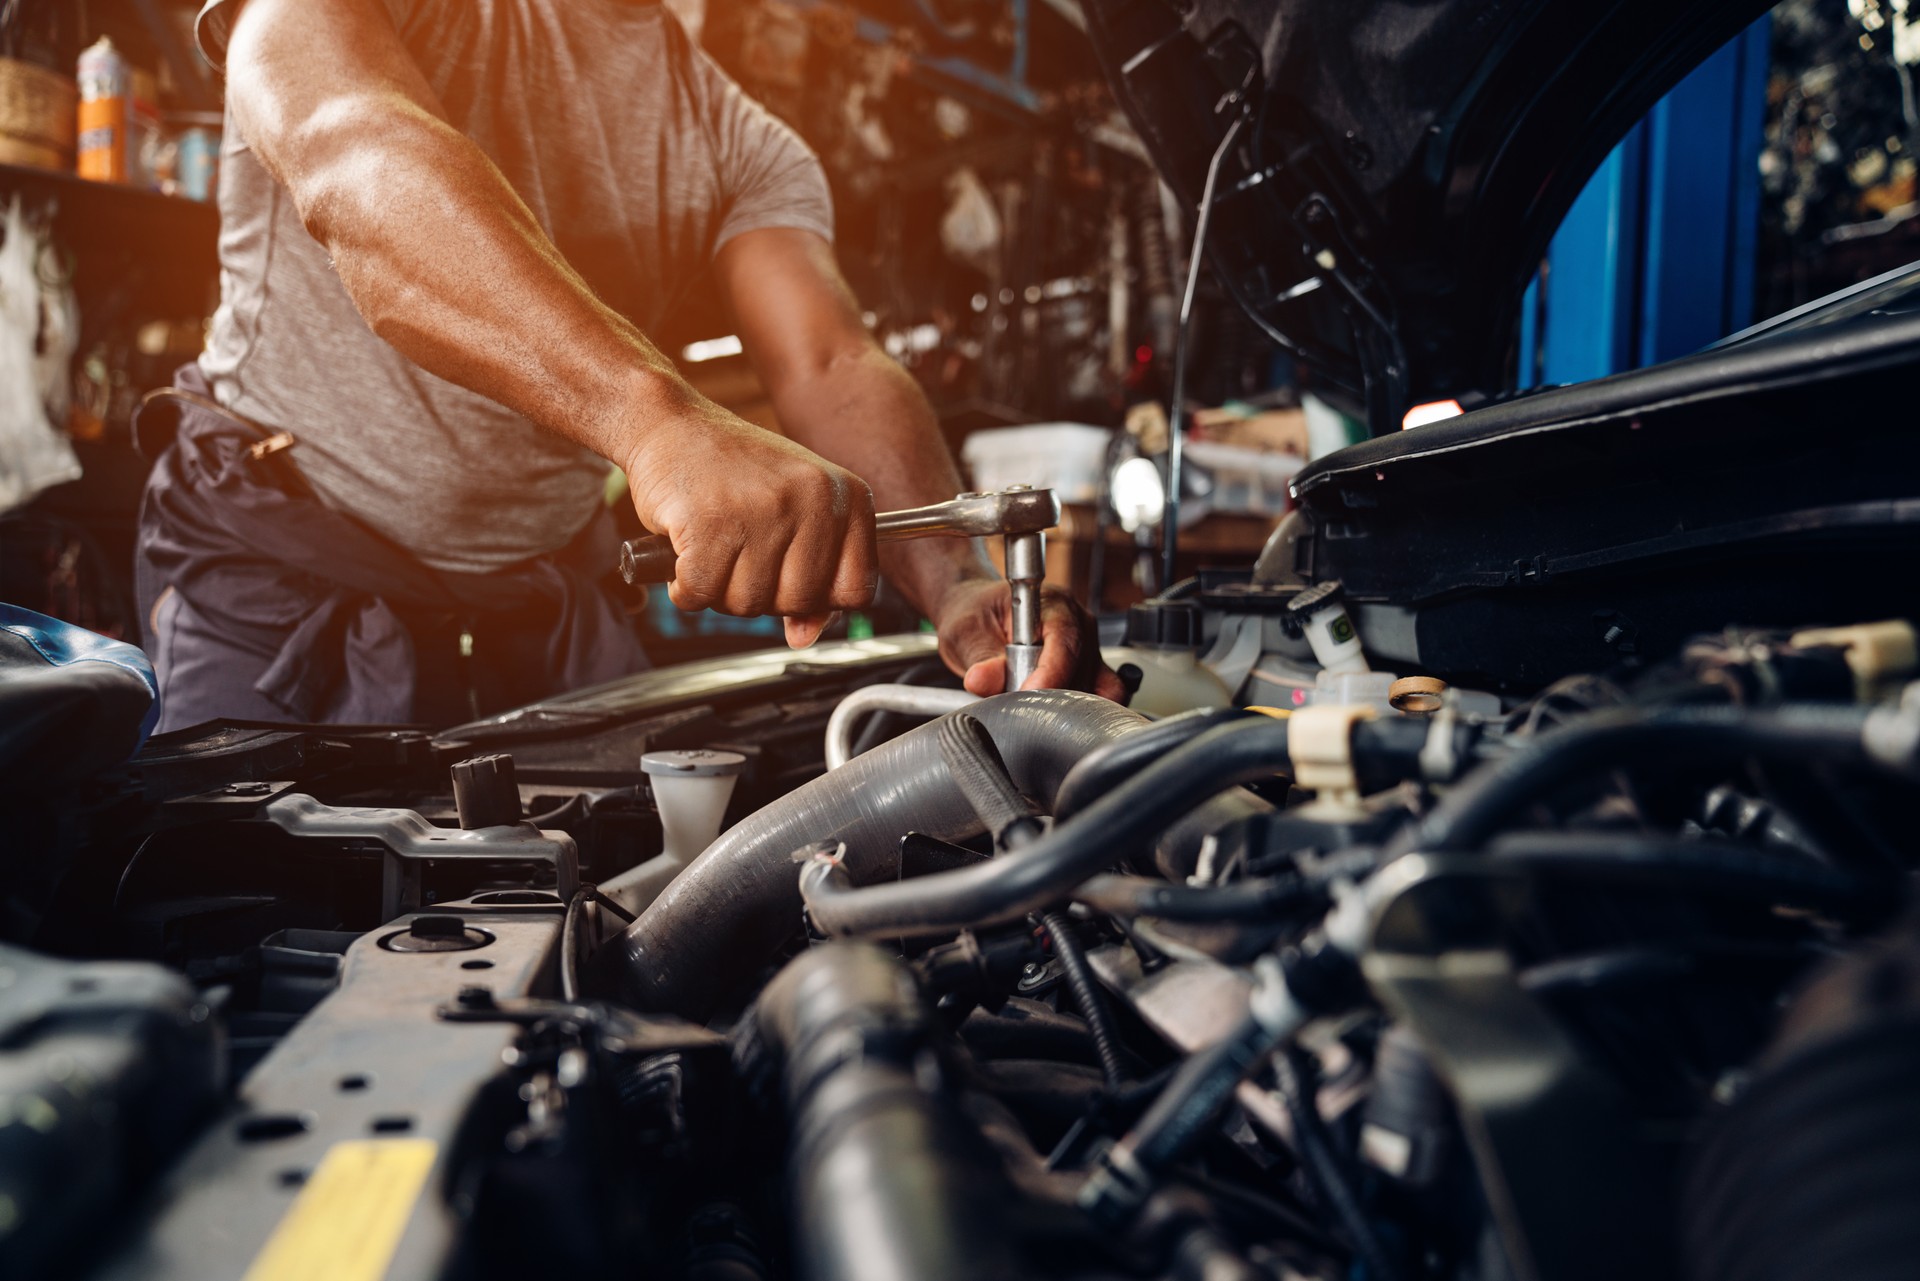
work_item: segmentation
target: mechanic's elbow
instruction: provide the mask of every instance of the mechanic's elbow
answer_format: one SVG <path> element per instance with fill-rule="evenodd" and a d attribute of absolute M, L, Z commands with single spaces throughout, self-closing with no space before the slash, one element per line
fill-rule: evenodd
<path fill-rule="evenodd" d="M 863 332 L 844 341 L 810 352 L 787 373 L 793 385 L 817 384 L 828 385 L 867 370 L 898 367 L 871 336 Z"/>
<path fill-rule="evenodd" d="M 359 98 L 346 98 L 327 104 L 284 133 L 277 148 L 279 176 L 305 229 L 333 253 L 354 239 L 358 229 L 378 219 L 384 206 L 395 197 L 400 175 L 421 172 L 417 164 L 431 158 L 437 122 L 414 109 L 387 101 L 370 102 Z"/>

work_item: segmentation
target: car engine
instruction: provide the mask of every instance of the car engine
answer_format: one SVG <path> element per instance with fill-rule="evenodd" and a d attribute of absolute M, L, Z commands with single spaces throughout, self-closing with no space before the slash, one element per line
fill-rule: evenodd
<path fill-rule="evenodd" d="M 1898 620 L 1726 628 L 1516 692 L 1370 671 L 1343 588 L 1278 573 L 1294 524 L 1254 574 L 1208 576 L 1147 605 L 1243 654 L 1242 704 L 1151 719 L 1091 695 L 1037 690 L 977 700 L 953 688 L 923 635 L 672 667 L 453 730 L 215 725 L 157 738 L 128 764 L 13 759 L 8 772 L 7 936 L 0 977 L 0 1270 L 11 1276 L 555 1276 L 577 1271 L 691 1278 L 1464 1278 L 1897 1276 L 1914 1256 L 1916 934 L 1904 910 L 1920 739 L 1914 626 Z"/>

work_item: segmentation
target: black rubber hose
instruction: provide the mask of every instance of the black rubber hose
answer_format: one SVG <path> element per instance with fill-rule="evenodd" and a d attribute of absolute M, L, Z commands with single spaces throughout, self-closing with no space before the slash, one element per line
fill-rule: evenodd
<path fill-rule="evenodd" d="M 1269 919 L 1314 904 L 1325 904 L 1324 894 L 1295 876 L 1284 876 L 1235 882 L 1219 886 L 1193 886 L 1140 877 L 1102 875 L 1091 878 L 1071 892 L 1071 898 L 1101 912 L 1124 917 L 1145 916 L 1192 922 L 1235 921 Z"/>
<path fill-rule="evenodd" d="M 1147 725 L 1087 754 L 1064 778 L 1054 800 L 1053 815 L 1057 823 L 1066 820 L 1156 760 L 1211 729 L 1259 714 L 1232 708 L 1191 710 Z"/>
<path fill-rule="evenodd" d="M 939 740 L 942 756 L 958 786 L 1002 849 L 1011 851 L 1029 843 L 1041 830 L 1029 806 L 1010 779 L 989 732 L 977 719 L 958 711 L 941 724 Z M 1110 1010 L 1074 934 L 1072 923 L 1064 912 L 1052 911 L 1042 917 L 1072 994 L 1093 1039 L 1107 1090 L 1117 1089 L 1126 1079 L 1117 1033 Z"/>
<path fill-rule="evenodd" d="M 1720 840 L 1690 840 L 1633 833 L 1575 832 L 1519 832 L 1495 839 L 1488 848 L 1493 858 L 1541 873 L 1651 884 L 1674 890 L 1691 890 L 1834 910 L 1848 914 L 1891 912 L 1899 906 L 1897 883 L 1888 878 L 1869 878 L 1810 861 L 1766 853 Z"/>
<path fill-rule="evenodd" d="M 1753 711 L 1737 708 L 1681 708 L 1600 713 L 1541 736 L 1531 744 L 1471 774 L 1395 844 L 1395 853 L 1467 851 L 1480 848 L 1517 814 L 1571 782 L 1617 768 L 1698 768 L 1749 758 L 1798 766 L 1817 759 L 1885 768 L 1869 753 L 1864 736 L 1869 712 L 1861 708 L 1820 705 Z"/>
<path fill-rule="evenodd" d="M 842 866 L 831 860 L 814 860 L 801 869 L 800 888 L 814 927 L 829 935 L 925 936 L 999 924 L 1048 907 L 1094 874 L 1150 847 L 1162 829 L 1222 791 L 1272 774 L 1286 763 L 1286 721 L 1256 717 L 1212 729 L 1156 762 L 1015 855 L 951 872 L 855 888 Z"/>
<path fill-rule="evenodd" d="M 763 991 L 751 1016 L 763 1043 L 778 1054 L 786 1101 L 798 1276 L 807 1281 L 956 1281 L 1027 1274 L 1009 1219 L 1016 1206 L 1003 1169 L 936 1073 L 925 1070 L 935 1039 L 930 1013 L 902 962 L 866 944 L 832 943 L 808 950 L 784 968 Z"/>
<path fill-rule="evenodd" d="M 1013 783 L 988 729 L 976 718 L 961 710 L 942 719 L 937 736 L 941 757 L 960 790 L 1000 849 L 1007 850 L 1029 842 L 1041 829 L 1031 807 Z"/>
<path fill-rule="evenodd" d="M 1336 1152 L 1317 1107 L 1309 1094 L 1315 1076 L 1297 1049 L 1276 1056 L 1274 1067 L 1276 1080 L 1291 1123 L 1295 1152 L 1326 1209 L 1338 1220 L 1352 1248 L 1364 1266 L 1368 1281 L 1400 1281 L 1401 1269 L 1393 1262 L 1373 1228 Z"/>
<path fill-rule="evenodd" d="M 601 888 L 645 912 L 596 955 L 590 975 L 635 1008 L 704 1020 L 747 991 L 797 928 L 804 907 L 791 853 L 828 836 L 847 845 L 846 865 L 855 884 L 894 880 L 901 870 L 900 833 L 912 830 L 947 842 L 979 835 L 982 826 L 939 758 L 938 725 L 926 723 L 783 796 L 737 823 L 652 897 L 636 884 L 638 869 Z M 1065 774 L 1091 751 L 1148 723 L 1143 716 L 1094 695 L 1053 689 L 994 696 L 966 708 L 987 726 L 1021 791 L 1049 812 Z M 1225 791 L 1167 829 L 1156 845 L 1155 862 L 1185 876 L 1206 833 L 1271 808 L 1242 790 Z"/>
<path fill-rule="evenodd" d="M 1065 912 L 1051 911 L 1044 915 L 1043 920 L 1071 992 L 1092 1037 L 1107 1089 L 1112 1092 L 1124 1084 L 1127 1075 L 1112 1015 L 1073 930 L 1072 922 Z"/>

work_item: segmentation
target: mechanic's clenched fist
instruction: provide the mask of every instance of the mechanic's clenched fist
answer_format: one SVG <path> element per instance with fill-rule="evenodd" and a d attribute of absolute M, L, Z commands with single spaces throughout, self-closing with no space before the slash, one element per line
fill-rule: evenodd
<path fill-rule="evenodd" d="M 1005 647 L 1011 635 L 1011 590 L 1006 582 L 997 578 L 975 577 L 960 580 L 944 594 L 934 611 L 940 654 L 950 669 L 963 676 L 967 691 L 985 697 L 1005 691 Z M 1049 586 L 1042 589 L 1041 656 L 1024 689 L 1061 688 L 1087 691 L 1122 702 L 1126 691 L 1116 672 L 1107 667 L 1100 653 L 1096 624 L 1075 599 L 1057 587 Z"/>
<path fill-rule="evenodd" d="M 678 561 L 668 595 L 681 610 L 713 609 L 738 616 L 785 615 L 789 642 L 801 647 L 815 639 L 832 611 L 865 608 L 874 596 L 877 575 L 872 494 L 863 480 L 787 439 L 743 420 L 688 390 L 667 413 L 653 417 L 624 464 L 636 511 L 645 526 L 670 538 Z"/>

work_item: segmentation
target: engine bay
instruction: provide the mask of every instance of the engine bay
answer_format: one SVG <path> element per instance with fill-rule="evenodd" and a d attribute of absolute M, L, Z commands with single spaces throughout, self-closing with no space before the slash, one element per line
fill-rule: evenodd
<path fill-rule="evenodd" d="M 1920 759 L 1914 627 L 1897 619 L 1789 629 L 1732 627 L 1515 695 L 1319 662 L 1355 626 L 1337 590 L 1244 578 L 1193 584 L 1150 607 L 1198 625 L 1221 655 L 1251 652 L 1237 704 L 1152 718 L 1090 695 L 1038 690 L 977 700 L 951 687 L 926 636 L 855 641 L 670 668 L 453 730 L 215 725 L 158 737 L 127 765 L 14 798 L 11 859 L 5 956 L 0 1259 L 14 1276 L 530 1276 L 582 1269 L 672 1277 L 1460 1278 L 1758 1276 L 1755 1251 L 1879 1267 L 1901 1235 L 1911 1168 L 1912 925 L 1902 917 L 1912 846 L 1903 817 Z M 1870 1232 L 1828 1213 L 1843 1186 Z"/>

